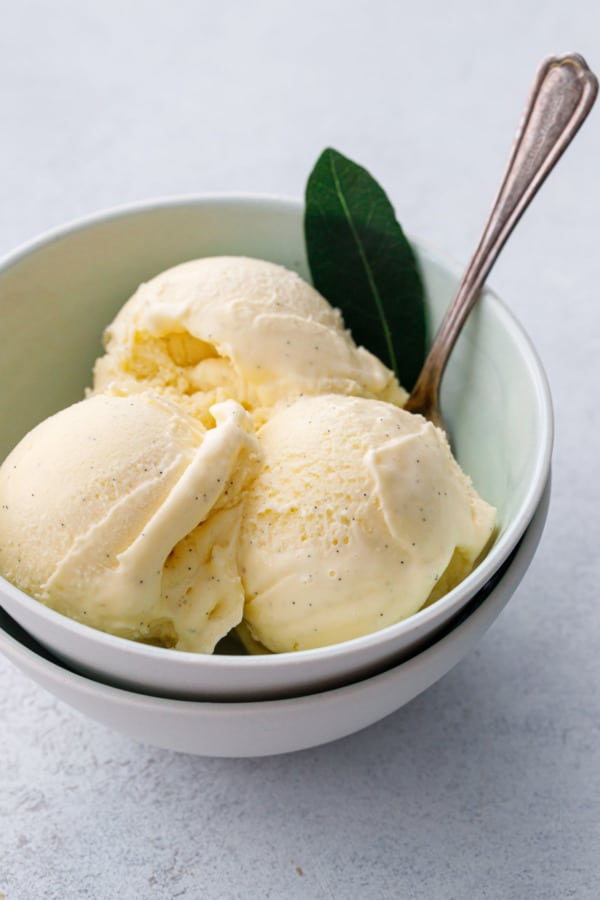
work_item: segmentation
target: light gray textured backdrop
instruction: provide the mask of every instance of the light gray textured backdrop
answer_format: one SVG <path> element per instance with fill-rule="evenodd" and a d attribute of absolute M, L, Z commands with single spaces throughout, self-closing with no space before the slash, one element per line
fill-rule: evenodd
<path fill-rule="evenodd" d="M 80 717 L 0 659 L 0 891 L 10 900 L 217 898 L 495 898 L 597 898 L 600 871 L 599 580 L 600 435 L 598 410 L 600 334 L 600 107 L 588 122 L 515 234 L 490 280 L 533 336 L 550 377 L 557 418 L 553 503 L 541 548 L 518 593 L 479 646 L 442 681 L 398 713 L 363 733 L 321 748 L 284 757 L 241 761 L 200 759 L 140 746 Z M 111 205 L 159 195 L 228 190 L 302 195 L 307 173 L 324 145 L 332 145 L 366 165 L 386 187 L 406 228 L 465 263 L 494 194 L 534 70 L 546 54 L 578 49 L 600 70 L 600 6 L 593 0 L 407 2 L 403 0 L 196 2 L 21 0 L 0 5 L 0 253 L 65 220 Z"/>

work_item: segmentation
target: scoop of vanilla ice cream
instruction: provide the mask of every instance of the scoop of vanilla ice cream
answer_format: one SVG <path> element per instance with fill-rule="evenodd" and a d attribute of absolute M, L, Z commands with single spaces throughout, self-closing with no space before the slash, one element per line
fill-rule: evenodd
<path fill-rule="evenodd" d="M 251 411 L 268 408 L 282 398 L 329 392 L 381 398 L 402 405 L 407 395 L 388 368 L 364 348 L 355 345 L 339 314 L 314 288 L 293 272 L 273 263 L 245 257 L 215 257 L 191 261 L 169 269 L 139 287 L 105 332 L 105 355 L 95 363 L 94 391 L 103 391 L 110 387 L 125 394 L 148 387 L 175 395 L 206 424 L 210 423 L 209 407 L 217 401 L 233 397 Z"/>
<path fill-rule="evenodd" d="M 0 571 L 18 587 L 49 606 L 81 622 L 117 635 L 200 652 L 212 652 L 217 641 L 241 620 L 244 598 L 234 555 L 241 518 L 241 494 L 253 473 L 259 452 L 249 415 L 233 400 L 217 405 L 210 411 L 216 426 L 208 430 L 172 403 L 149 393 L 138 393 L 128 397 L 98 395 L 71 406 L 41 423 L 22 440 L 0 467 Z"/>
<path fill-rule="evenodd" d="M 345 396 L 326 395 L 303 398 L 277 411 L 259 431 L 264 463 L 248 491 L 240 537 L 239 563 L 246 594 L 244 621 L 253 639 L 274 652 L 310 649 L 365 635 L 403 619 L 420 609 L 442 583 L 447 591 L 465 576 L 488 543 L 495 526 L 495 509 L 481 499 L 453 457 L 445 435 L 431 423 L 385 402 Z"/>

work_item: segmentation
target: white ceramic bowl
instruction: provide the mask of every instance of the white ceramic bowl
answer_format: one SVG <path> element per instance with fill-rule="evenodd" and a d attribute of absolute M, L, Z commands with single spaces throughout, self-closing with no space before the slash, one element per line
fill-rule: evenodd
<path fill-rule="evenodd" d="M 84 714 L 133 739 L 165 748 L 204 756 L 249 757 L 285 753 L 318 745 L 352 734 L 397 710 L 429 687 L 459 662 L 493 622 L 514 592 L 533 556 L 544 526 L 550 492 L 548 484 L 537 511 L 525 534 L 490 586 L 464 607 L 454 627 L 446 629 L 439 639 L 407 661 L 377 675 L 334 690 L 289 699 L 226 703 L 168 699 L 140 694 L 113 687 L 77 674 L 62 666 L 5 614 L 0 609 L 0 650 L 16 665 L 47 690 Z"/>
<path fill-rule="evenodd" d="M 0 604 L 41 643 L 81 672 L 136 690 L 173 697 L 235 700 L 286 697 L 327 689 L 365 677 L 407 658 L 433 639 L 490 580 L 512 553 L 536 510 L 549 475 L 552 439 L 552 410 L 545 376 L 529 339 L 499 299 L 487 290 L 458 341 L 444 379 L 442 400 L 458 459 L 482 495 L 499 509 L 499 534 L 491 551 L 475 572 L 444 598 L 405 621 L 370 635 L 329 647 L 295 653 L 254 657 L 189 654 L 130 642 L 75 623 L 38 603 L 1 579 Z M 0 414 L 3 423 L 0 458 L 39 420 L 81 397 L 100 347 L 100 333 L 140 282 L 181 261 L 205 255 L 240 254 L 266 258 L 293 268 L 308 278 L 302 231 L 302 205 L 294 201 L 255 197 L 203 197 L 140 204 L 88 218 L 53 232 L 13 254 L 0 265 L 0 300 L 3 325 L 0 341 Z M 434 253 L 417 244 L 433 331 L 456 288 L 458 273 Z"/>

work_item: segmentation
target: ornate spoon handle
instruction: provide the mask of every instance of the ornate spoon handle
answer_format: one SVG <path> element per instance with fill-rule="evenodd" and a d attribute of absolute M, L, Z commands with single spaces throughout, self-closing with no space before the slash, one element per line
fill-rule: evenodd
<path fill-rule="evenodd" d="M 598 80 L 578 53 L 559 57 L 551 57 L 543 61 L 536 75 L 503 180 L 478 246 L 440 327 L 416 384 L 406 405 L 408 411 L 421 413 L 443 427 L 443 422 L 439 408 L 439 385 L 450 353 L 465 321 L 476 301 L 486 277 L 517 222 L 589 113 L 598 92 Z"/>

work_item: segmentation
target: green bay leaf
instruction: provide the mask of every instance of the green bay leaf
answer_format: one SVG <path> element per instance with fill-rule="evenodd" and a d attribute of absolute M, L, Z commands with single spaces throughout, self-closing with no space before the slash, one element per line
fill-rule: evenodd
<path fill-rule="evenodd" d="M 395 216 L 394 209 L 382 188 L 365 169 L 332 148 L 326 148 L 318 159 L 308 179 L 306 188 L 304 225 L 307 254 L 314 286 L 333 305 L 340 309 L 356 343 L 364 346 L 394 370 L 401 384 L 410 391 L 416 380 L 425 359 L 426 323 L 423 286 L 414 252 Z"/>

